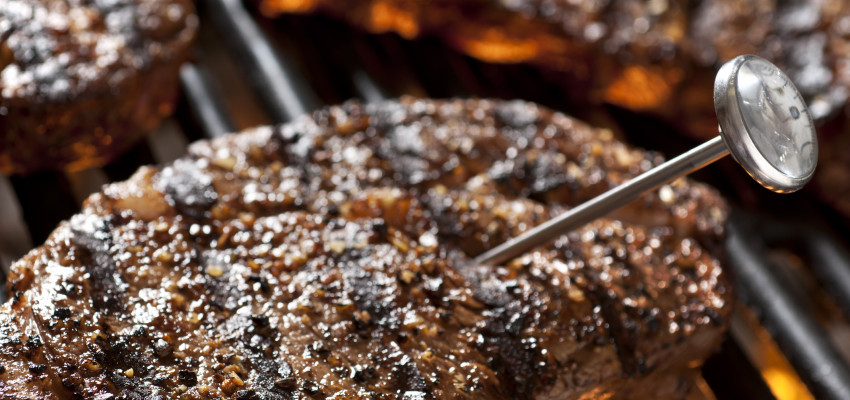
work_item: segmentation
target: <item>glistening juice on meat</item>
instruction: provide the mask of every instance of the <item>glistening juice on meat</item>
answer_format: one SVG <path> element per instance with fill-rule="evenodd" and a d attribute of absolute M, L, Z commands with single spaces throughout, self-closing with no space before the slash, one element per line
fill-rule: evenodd
<path fill-rule="evenodd" d="M 721 265 L 719 245 L 728 208 L 712 189 L 682 178 L 614 214 L 500 266 L 472 265 L 472 256 L 661 162 L 660 156 L 626 147 L 606 132 L 530 103 L 481 100 L 421 100 L 406 98 L 367 106 L 355 102 L 323 109 L 278 128 L 261 128 L 192 146 L 188 155 L 167 166 L 142 168 L 127 182 L 113 184 L 88 199 L 80 213 L 58 227 L 45 244 L 14 264 L 8 284 L 13 298 L 0 308 L 0 394 L 5 398 L 59 398 L 412 399 L 481 399 L 684 398 L 692 389 L 691 378 L 722 337 L 731 309 L 731 287 Z"/>

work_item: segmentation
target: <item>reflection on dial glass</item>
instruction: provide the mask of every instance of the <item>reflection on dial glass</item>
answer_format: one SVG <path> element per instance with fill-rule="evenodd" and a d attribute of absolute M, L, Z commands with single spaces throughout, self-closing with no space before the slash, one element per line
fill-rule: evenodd
<path fill-rule="evenodd" d="M 798 178 L 806 176 L 813 171 L 816 161 L 814 152 L 813 137 L 814 133 L 811 119 L 798 91 L 785 74 L 772 65 L 760 59 L 750 59 L 743 63 L 738 71 L 736 87 L 743 120 L 757 149 L 772 166 L 789 177 Z"/>

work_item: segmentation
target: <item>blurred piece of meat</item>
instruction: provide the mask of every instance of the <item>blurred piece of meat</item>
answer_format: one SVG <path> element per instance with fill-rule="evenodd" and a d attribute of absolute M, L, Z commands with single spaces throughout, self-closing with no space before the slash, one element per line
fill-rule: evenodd
<path fill-rule="evenodd" d="M 81 213 L 59 227 L 45 244 L 14 265 L 8 283 L 14 298 L 0 308 L 0 391 L 2 398 L 363 399 L 681 399 L 692 394 L 691 379 L 723 335 L 731 309 L 731 287 L 718 259 L 727 207 L 712 189 L 685 179 L 666 185 L 617 213 L 500 266 L 472 266 L 470 257 L 661 162 L 660 156 L 626 147 L 606 132 L 530 103 L 477 100 L 406 100 L 369 105 L 353 102 L 320 110 L 278 128 L 263 128 L 191 146 L 190 154 L 163 168 L 143 168 L 127 182 L 110 185 L 87 201 Z"/>
<path fill-rule="evenodd" d="M 39 170 L 64 168 L 75 170 L 107 162 L 127 148 L 145 132 L 155 127 L 173 109 L 178 87 L 178 68 L 189 54 L 189 47 L 198 24 L 192 0 L 122 0 L 100 1 L 66 0 L 2 0 L 0 4 L 0 173 L 26 173 Z"/>
<path fill-rule="evenodd" d="M 820 199 L 839 212 L 846 218 L 850 218 L 850 118 L 846 117 L 834 120 L 821 129 L 822 144 L 819 148 L 819 163 L 811 184 L 814 193 L 818 195 Z"/>
<path fill-rule="evenodd" d="M 622 0 L 610 1 L 574 0 L 349 0 L 258 0 L 262 11 L 269 15 L 290 12 L 320 12 L 332 15 L 373 32 L 396 32 L 407 39 L 428 33 L 438 35 L 460 51 L 486 61 L 506 63 L 528 62 L 551 72 L 566 85 L 565 94 L 575 102 L 597 104 L 606 103 L 662 117 L 690 135 L 705 138 L 717 134 L 712 98 L 714 72 L 722 63 L 741 54 L 757 54 L 773 61 L 790 75 L 810 103 L 815 119 L 819 120 L 835 114 L 846 102 L 850 80 L 850 3 L 843 0 Z"/>
<path fill-rule="evenodd" d="M 772 61 L 790 76 L 807 101 L 816 122 L 821 122 L 834 115 L 841 114 L 848 97 L 850 88 L 850 2 L 842 0 L 795 0 L 791 1 L 739 0 L 704 1 L 696 11 L 692 24 L 692 56 L 702 64 L 708 65 L 712 62 L 729 60 L 741 54 L 756 54 Z"/>

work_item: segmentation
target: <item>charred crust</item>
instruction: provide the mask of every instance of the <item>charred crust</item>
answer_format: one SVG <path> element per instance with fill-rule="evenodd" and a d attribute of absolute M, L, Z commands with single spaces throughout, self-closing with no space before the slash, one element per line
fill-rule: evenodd
<path fill-rule="evenodd" d="M 29 363 L 28 366 L 28 370 L 32 373 L 36 374 L 40 374 L 46 371 L 47 369 L 47 364 Z"/>
<path fill-rule="evenodd" d="M 71 311 L 69 308 L 65 307 L 59 307 L 54 310 L 53 317 L 60 320 L 67 320 L 71 315 Z"/>
<path fill-rule="evenodd" d="M 178 380 L 182 383 L 190 387 L 197 385 L 198 381 L 197 380 L 197 376 L 194 371 L 183 370 L 179 370 L 178 373 Z"/>
<path fill-rule="evenodd" d="M 8 368 L 19 359 L 41 364 L 46 353 L 56 380 L 84 398 L 92 393 L 130 399 L 235 397 L 277 400 L 312 398 L 535 398 L 555 390 L 564 398 L 581 396 L 610 384 L 616 390 L 648 390 L 657 374 L 690 369 L 710 352 L 731 309 L 730 287 L 712 245 L 722 235 L 726 206 L 712 190 L 684 179 L 672 187 L 672 203 L 651 192 L 640 205 L 599 221 L 501 266 L 481 268 L 470 261 L 475 254 L 622 180 L 659 161 L 577 121 L 526 102 L 403 100 L 372 105 L 354 102 L 324 110 L 276 130 L 267 128 L 192 146 L 192 155 L 162 169 L 147 168 L 128 182 L 109 186 L 27 259 L 13 266 L 11 276 L 25 279 L 16 308 L 0 314 L 0 362 Z M 567 194 L 527 174 L 562 170 L 581 189 Z M 284 152 L 271 138 L 293 128 L 299 132 Z M 489 165 L 502 161 L 508 181 L 488 178 Z M 33 323 L 38 327 L 39 346 L 18 328 Z M 526 147 L 508 150 L 524 140 Z M 556 148 L 563 156 L 544 153 Z"/>
<path fill-rule="evenodd" d="M 42 343 L 41 338 L 37 335 L 29 335 L 27 339 L 26 346 L 31 349 L 36 349 L 40 347 L 41 347 Z"/>

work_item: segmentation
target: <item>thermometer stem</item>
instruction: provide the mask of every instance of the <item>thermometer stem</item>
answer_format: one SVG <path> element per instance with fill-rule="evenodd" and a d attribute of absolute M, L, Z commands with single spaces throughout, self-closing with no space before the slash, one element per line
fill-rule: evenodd
<path fill-rule="evenodd" d="M 655 189 L 666 183 L 700 169 L 729 154 L 729 149 L 720 135 L 701 145 L 642 174 L 530 230 L 478 256 L 474 261 L 481 265 L 497 265 L 517 256 L 530 249 L 547 243 L 564 234 L 576 229 L 621 207 L 635 200 L 642 194 Z"/>

